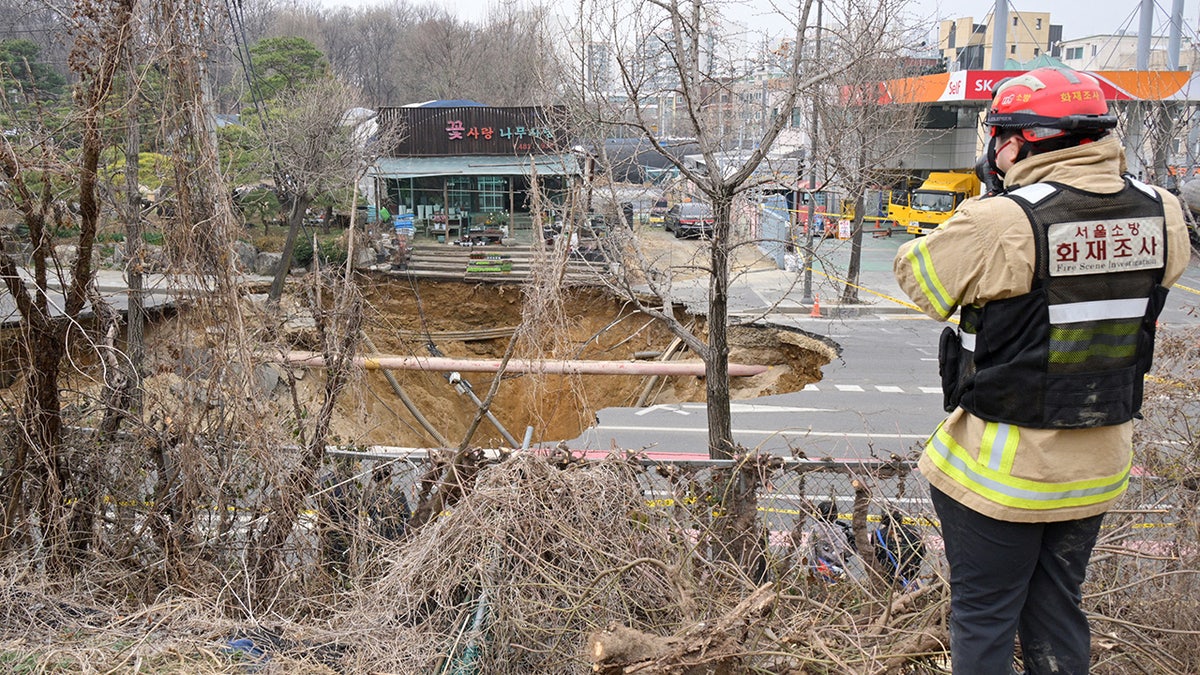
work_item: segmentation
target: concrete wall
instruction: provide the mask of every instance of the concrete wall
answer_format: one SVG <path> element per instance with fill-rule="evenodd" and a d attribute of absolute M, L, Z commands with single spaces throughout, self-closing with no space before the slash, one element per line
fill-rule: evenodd
<path fill-rule="evenodd" d="M 896 168 L 915 171 L 924 171 L 972 168 L 981 149 L 981 132 L 978 125 L 980 109 L 958 108 L 958 118 L 955 128 L 947 129 L 928 129 L 917 132 L 912 151 L 899 154 Z"/>

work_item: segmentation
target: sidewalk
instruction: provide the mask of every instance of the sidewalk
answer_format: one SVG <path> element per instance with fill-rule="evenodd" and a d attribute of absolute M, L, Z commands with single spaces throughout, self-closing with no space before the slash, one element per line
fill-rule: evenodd
<path fill-rule="evenodd" d="M 189 282 L 186 286 L 179 283 L 183 278 L 160 274 L 145 274 L 143 281 L 143 305 L 147 310 L 171 307 L 179 296 L 203 294 L 211 279 L 207 278 L 186 277 Z M 95 271 L 95 282 L 97 290 L 116 311 L 123 314 L 128 311 L 128 282 L 122 270 L 101 269 Z M 69 282 L 69 273 L 62 269 L 47 279 L 47 293 L 51 314 L 60 316 L 65 305 L 62 283 Z M 20 319 L 15 302 L 10 295 L 4 294 L 0 299 L 0 327 L 10 327 L 19 323 Z M 272 281 L 270 277 L 244 274 L 239 276 L 239 283 L 264 287 Z M 18 272 L 28 288 L 33 286 L 33 278 L 28 269 L 21 267 Z M 86 302 L 80 318 L 89 318 L 93 315 L 90 305 Z"/>
<path fill-rule="evenodd" d="M 852 317 L 867 314 L 918 313 L 896 282 L 892 270 L 892 262 L 900 245 L 911 238 L 904 234 L 887 238 L 864 237 L 861 253 L 857 303 L 844 305 L 841 301 L 850 255 L 850 242 L 829 239 L 815 243 L 811 289 L 813 297 L 819 305 L 820 318 Z M 813 318 L 813 304 L 804 300 L 804 272 L 778 269 L 773 265 L 756 265 L 730 279 L 729 312 L 731 316 L 748 316 L 768 314 L 784 314 L 793 320 Z M 708 278 L 673 280 L 672 289 L 675 300 L 684 304 L 693 313 L 703 313 L 707 308 Z"/>

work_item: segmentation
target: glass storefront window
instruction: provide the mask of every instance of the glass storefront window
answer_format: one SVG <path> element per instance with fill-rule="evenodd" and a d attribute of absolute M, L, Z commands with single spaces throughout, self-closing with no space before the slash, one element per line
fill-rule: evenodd
<path fill-rule="evenodd" d="M 495 212 L 507 210 L 507 181 L 504 177 L 496 176 L 480 176 L 477 178 L 478 184 L 479 210 L 483 212 Z"/>

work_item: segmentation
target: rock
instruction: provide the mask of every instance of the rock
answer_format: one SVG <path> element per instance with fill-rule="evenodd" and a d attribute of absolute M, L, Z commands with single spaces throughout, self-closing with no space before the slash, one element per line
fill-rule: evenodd
<path fill-rule="evenodd" d="M 281 375 L 279 367 L 274 364 L 266 363 L 268 364 L 258 364 L 254 369 L 254 385 L 256 392 L 262 395 L 270 395 L 275 389 L 279 382 Z"/>
<path fill-rule="evenodd" d="M 251 269 L 256 274 L 266 276 L 270 276 L 274 274 L 282 257 L 281 253 L 273 252 L 259 252 L 256 257 Z"/>
<path fill-rule="evenodd" d="M 145 262 L 143 272 L 149 273 L 165 271 L 167 267 L 165 250 L 163 246 L 150 244 L 143 244 L 142 249 L 142 257 Z"/>
<path fill-rule="evenodd" d="M 235 258 L 235 264 L 238 271 L 254 271 L 257 260 L 258 252 L 256 247 L 251 243 L 238 240 L 234 242 L 233 246 Z"/>
<path fill-rule="evenodd" d="M 53 247 L 53 255 L 62 266 L 67 266 L 73 263 L 77 254 L 77 246 L 72 244 L 60 244 Z"/>
<path fill-rule="evenodd" d="M 354 266 L 356 269 L 365 268 L 375 264 L 379 256 L 377 252 L 373 247 L 367 246 L 355 249 L 355 255 Z"/>
<path fill-rule="evenodd" d="M 283 339 L 295 349 L 319 350 L 321 343 L 317 332 L 315 319 L 309 311 L 302 311 L 286 318 L 282 327 Z"/>

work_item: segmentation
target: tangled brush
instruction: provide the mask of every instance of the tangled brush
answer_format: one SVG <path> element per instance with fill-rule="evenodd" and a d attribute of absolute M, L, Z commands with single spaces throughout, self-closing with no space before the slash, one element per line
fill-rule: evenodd
<path fill-rule="evenodd" d="M 912 670 L 914 661 L 934 661 L 944 653 L 945 586 L 934 579 L 922 592 L 905 594 L 873 584 L 847 583 L 834 587 L 812 578 L 806 565 L 777 565 L 770 582 L 760 583 L 732 564 L 709 559 L 700 551 L 706 536 L 696 528 L 712 522 L 711 506 L 676 494 L 671 508 L 647 503 L 639 464 L 616 458 L 589 465 L 555 466 L 543 457 L 524 454 L 485 469 L 460 502 L 387 552 L 379 579 L 357 595 L 357 603 L 331 623 L 349 646 L 342 666 L 349 672 L 508 673 L 601 673 L 814 672 L 939 672 L 936 668 Z"/>
<path fill-rule="evenodd" d="M 417 672 L 546 673 L 590 672 L 581 638 L 614 622 L 636 620 L 642 630 L 667 632 L 684 620 L 693 592 L 680 569 L 689 563 L 688 543 L 671 535 L 671 529 L 650 525 L 664 516 L 649 511 L 638 485 L 636 464 L 614 460 L 587 467 L 558 469 L 539 456 L 522 455 L 484 471 L 468 496 L 388 553 L 381 577 L 339 621 L 344 630 L 360 633 L 349 669 L 356 672 Z"/>

